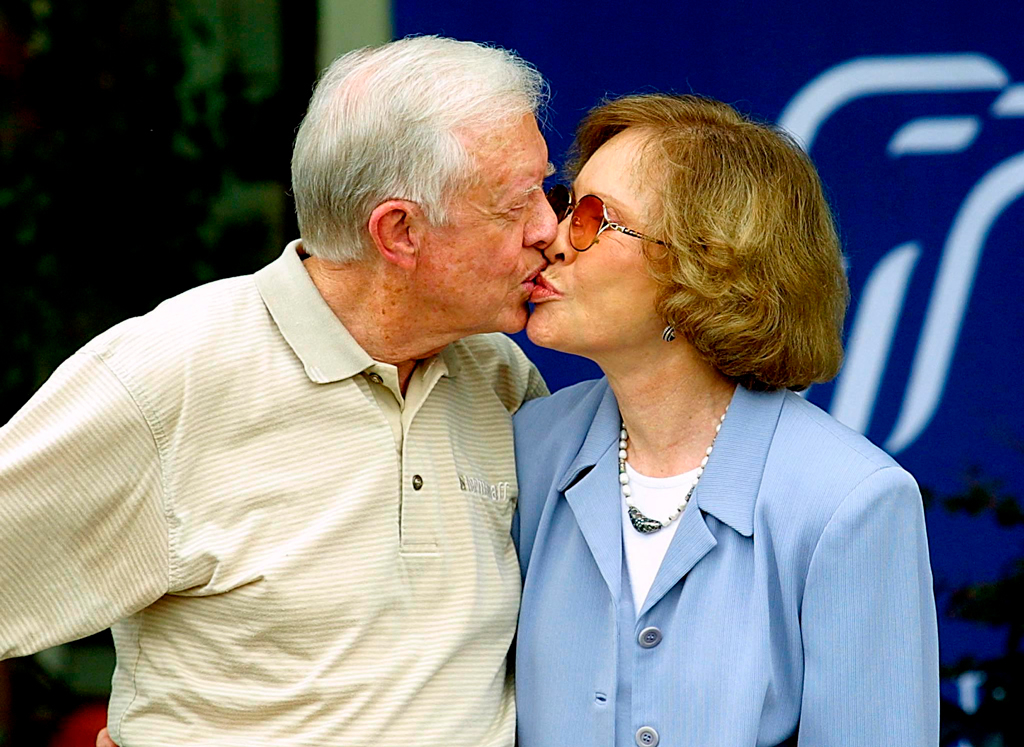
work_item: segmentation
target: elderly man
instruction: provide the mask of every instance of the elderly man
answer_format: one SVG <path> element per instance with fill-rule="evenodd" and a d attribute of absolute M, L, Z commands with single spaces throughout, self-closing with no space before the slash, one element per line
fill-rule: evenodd
<path fill-rule="evenodd" d="M 519 331 L 527 318 L 526 302 L 557 224 L 541 190 L 549 160 L 535 117 L 545 85 L 534 69 L 504 50 L 422 36 L 343 56 L 322 76 L 296 139 L 292 178 L 302 237 L 261 272 L 196 288 L 102 334 L 66 362 L 0 433 L 0 657 L 23 655 L 112 626 L 118 655 L 108 721 L 111 737 L 121 745 L 513 745 L 515 707 L 504 660 L 515 629 L 520 581 L 509 528 L 516 496 L 510 413 L 546 389 L 535 369 L 508 337 L 478 333 Z"/>

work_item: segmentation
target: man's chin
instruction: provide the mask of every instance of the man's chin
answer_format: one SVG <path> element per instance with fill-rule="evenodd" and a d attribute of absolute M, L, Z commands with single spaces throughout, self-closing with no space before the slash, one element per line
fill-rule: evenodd
<path fill-rule="evenodd" d="M 515 334 L 524 330 L 527 326 L 529 318 L 529 312 L 526 302 L 520 308 L 513 312 L 509 313 L 501 319 L 498 320 L 497 331 L 509 334 Z"/>

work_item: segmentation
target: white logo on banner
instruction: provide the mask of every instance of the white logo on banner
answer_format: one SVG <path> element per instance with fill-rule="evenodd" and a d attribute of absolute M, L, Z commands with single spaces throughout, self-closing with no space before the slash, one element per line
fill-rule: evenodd
<path fill-rule="evenodd" d="M 883 446 L 893 454 L 912 444 L 933 418 L 942 396 L 982 252 L 992 226 L 1006 208 L 1024 194 L 1024 153 L 1019 153 L 993 166 L 968 192 L 953 221 L 945 243 L 898 418 Z M 1012 84 L 1006 71 L 990 58 L 977 54 L 862 57 L 839 64 L 823 73 L 802 88 L 784 109 L 778 122 L 810 152 L 822 125 L 839 109 L 856 99 L 879 95 L 976 91 L 1001 91 L 988 110 L 992 117 L 1024 117 L 1024 84 Z M 875 266 L 865 284 L 851 328 L 846 360 L 838 379 L 830 409 L 835 418 L 864 434 L 868 429 L 910 279 L 921 252 L 920 243 L 911 241 L 891 249 Z M 916 118 L 895 131 L 886 148 L 890 157 L 959 152 L 971 146 L 982 127 L 979 116 L 966 116 Z"/>

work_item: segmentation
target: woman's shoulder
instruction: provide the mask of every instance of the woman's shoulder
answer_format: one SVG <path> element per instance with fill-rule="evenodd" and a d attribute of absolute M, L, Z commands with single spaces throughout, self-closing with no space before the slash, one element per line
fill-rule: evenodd
<path fill-rule="evenodd" d="M 513 417 L 517 437 L 537 438 L 545 436 L 557 436 L 562 440 L 577 431 L 581 437 L 585 435 L 601 403 L 610 392 L 605 378 L 580 382 L 564 388 L 548 396 L 534 399 L 525 403 Z M 554 430 L 557 425 L 557 434 Z"/>
<path fill-rule="evenodd" d="M 566 468 L 579 454 L 601 412 L 617 406 L 605 379 L 598 379 L 579 383 L 562 389 L 549 396 L 532 400 L 524 404 L 513 418 L 514 428 L 515 456 L 521 489 L 528 494 L 546 495 Z"/>
<path fill-rule="evenodd" d="M 843 424 L 821 409 L 796 393 L 786 391 L 780 413 L 775 442 L 781 455 L 796 457 L 812 472 L 841 469 L 840 475 L 854 479 L 884 468 L 901 468 L 891 456 L 864 436 Z"/>
<path fill-rule="evenodd" d="M 767 515 L 779 513 L 791 520 L 796 516 L 813 517 L 825 522 L 845 503 L 848 508 L 855 508 L 855 504 L 876 505 L 905 496 L 920 500 L 916 481 L 894 458 L 859 433 L 844 425 L 822 410 L 797 394 L 786 392 L 784 397 L 775 434 L 766 462 L 758 502 Z"/>

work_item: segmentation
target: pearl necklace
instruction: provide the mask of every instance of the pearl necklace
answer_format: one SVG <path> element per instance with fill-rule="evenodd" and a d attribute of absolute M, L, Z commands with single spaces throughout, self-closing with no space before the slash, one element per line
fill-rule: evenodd
<path fill-rule="evenodd" d="M 696 472 L 696 477 L 676 510 L 664 521 L 653 519 L 643 514 L 631 501 L 631 491 L 626 466 L 628 442 L 628 435 L 624 422 L 621 422 L 618 459 L 619 469 L 619 482 L 622 495 L 628 507 L 628 514 L 632 525 L 636 531 L 645 534 L 653 533 L 667 526 L 682 514 L 702 475 L 709 458 L 713 451 L 714 445 L 725 419 L 728 410 L 727 406 L 715 428 L 715 434 Z"/>

